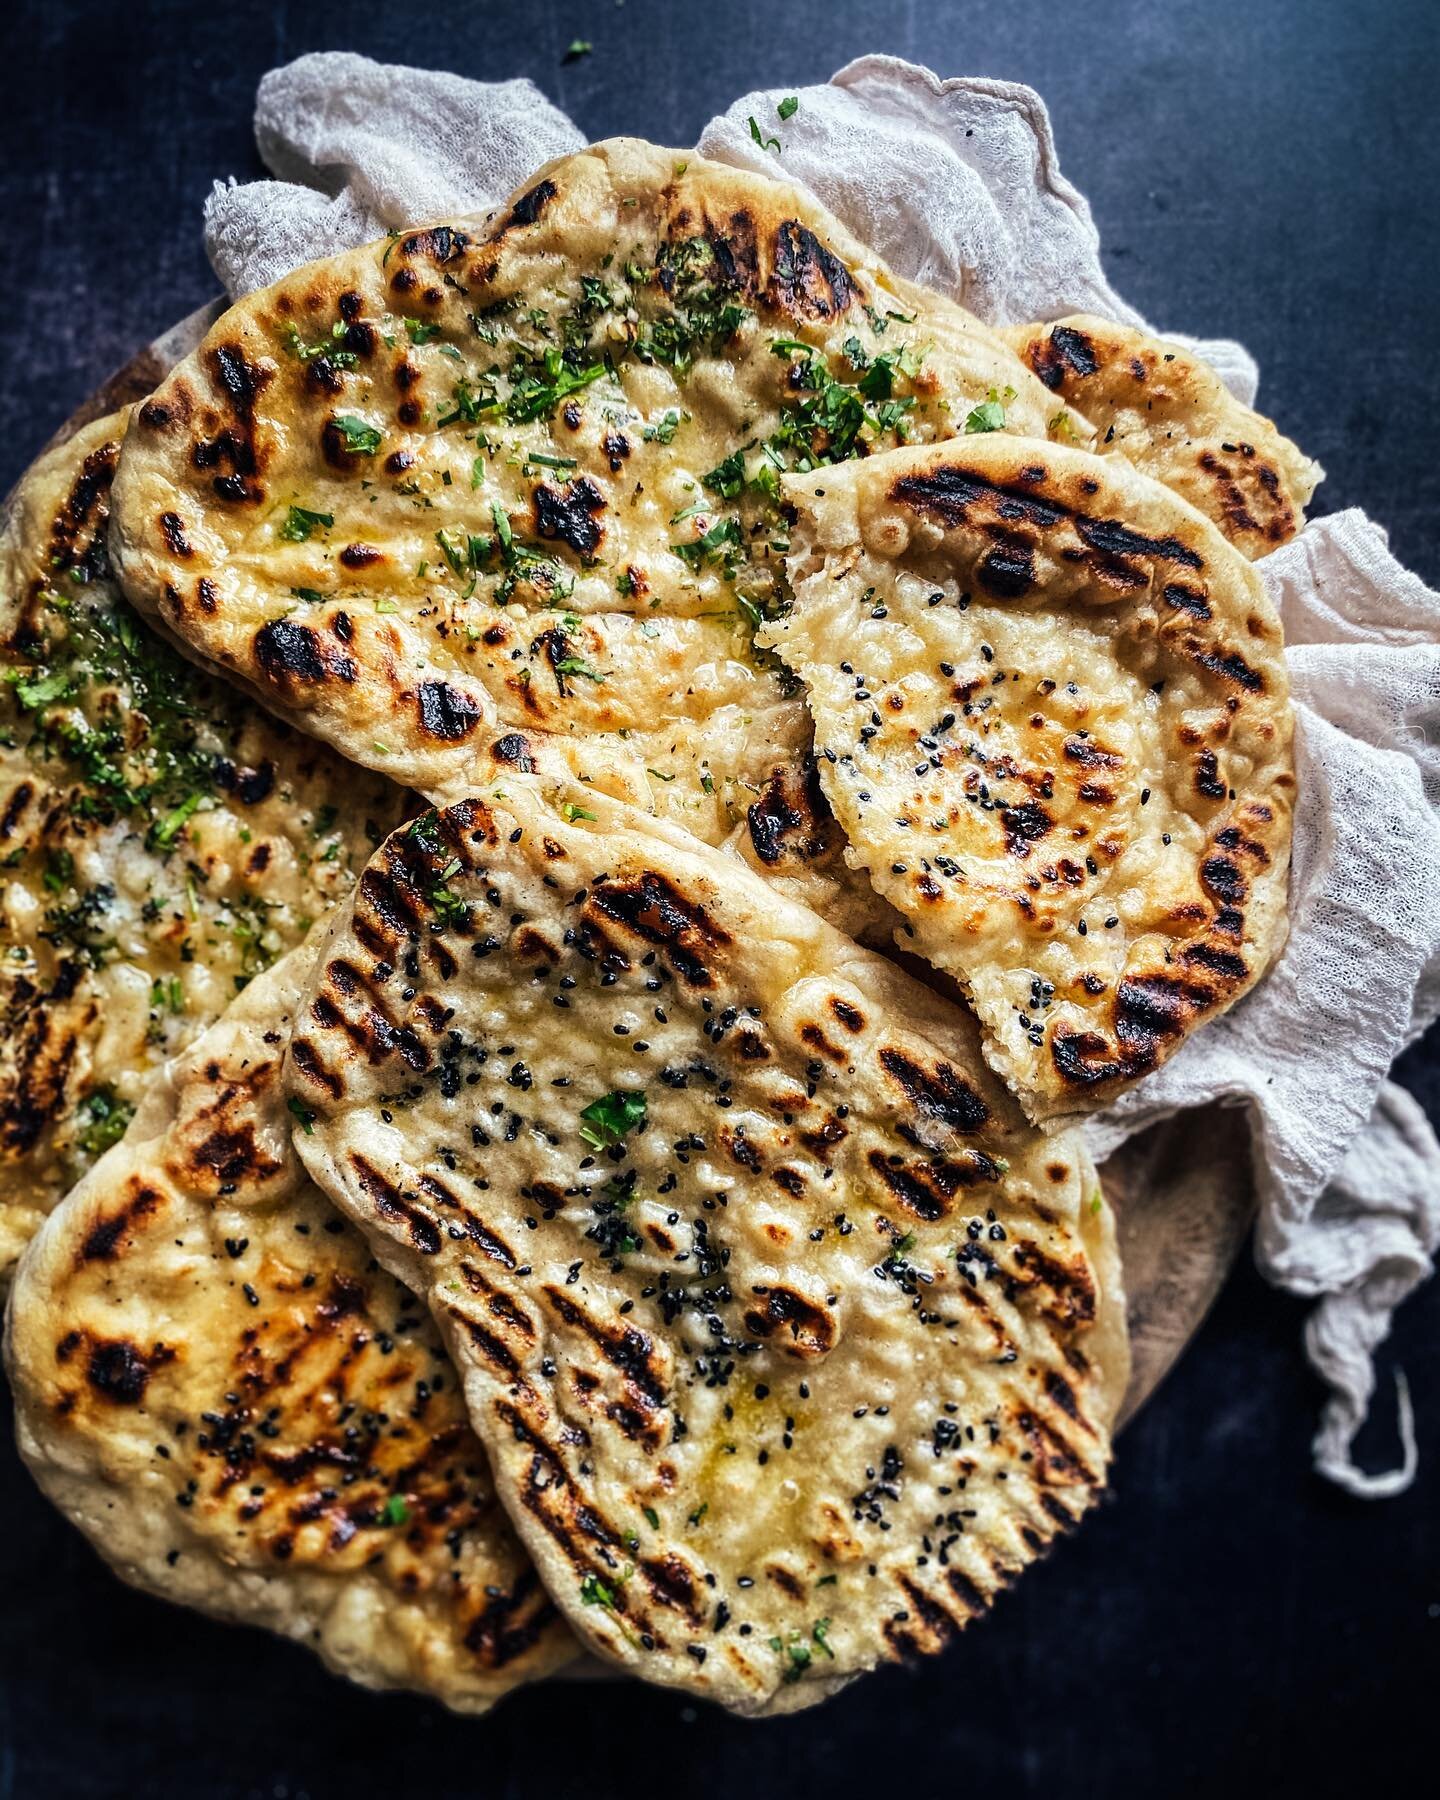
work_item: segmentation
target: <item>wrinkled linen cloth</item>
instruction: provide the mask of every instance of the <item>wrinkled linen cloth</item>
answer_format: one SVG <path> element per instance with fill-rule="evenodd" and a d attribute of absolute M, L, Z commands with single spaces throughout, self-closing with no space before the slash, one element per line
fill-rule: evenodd
<path fill-rule="evenodd" d="M 1400 1301 L 1428 1274 L 1440 1234 L 1440 1145 L 1418 1104 L 1386 1078 L 1394 1057 L 1440 1013 L 1440 598 L 1389 556 L 1384 531 L 1357 510 L 1319 519 L 1258 566 L 1284 623 L 1295 703 L 1298 782 L 1289 942 L 1261 986 L 1087 1128 L 1097 1157 L 1156 1120 L 1216 1100 L 1249 1109 L 1258 1197 L 1257 1261 L 1270 1281 L 1317 1302 L 1305 1330 L 1309 1357 L 1331 1390 L 1314 1446 L 1316 1468 L 1357 1495 L 1389 1495 L 1412 1480 L 1417 1456 L 1407 1390 L 1396 1376 L 1402 1456 L 1395 1470 L 1367 1476 L 1350 1451 L 1374 1392 L 1374 1354 Z M 801 89 L 793 116 L 778 120 L 780 89 L 747 94 L 704 128 L 698 147 L 705 155 L 807 187 L 902 275 L 946 292 L 995 325 L 1085 311 L 1144 325 L 1106 281 L 1088 204 L 1061 173 L 1047 108 L 1031 89 L 994 80 L 948 80 L 898 59 L 870 56 L 847 65 L 826 85 Z M 490 211 L 545 160 L 583 147 L 584 136 L 526 80 L 491 84 L 330 53 L 309 55 L 264 77 L 257 98 L 256 141 L 277 180 L 216 186 L 204 210 L 207 252 L 233 298 L 307 261 L 429 219 Z M 1238 343 L 1186 339 L 1246 403 L 1256 396 L 1257 366 Z"/>

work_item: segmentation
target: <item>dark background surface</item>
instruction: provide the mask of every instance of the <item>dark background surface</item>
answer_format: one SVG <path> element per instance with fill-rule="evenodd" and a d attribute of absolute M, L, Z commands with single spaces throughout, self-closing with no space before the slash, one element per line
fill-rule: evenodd
<path fill-rule="evenodd" d="M 966 1791 L 1113 1795 L 1326 1794 L 1408 1778 L 1433 1793 L 1440 1636 L 1440 1286 L 1405 1309 L 1383 1361 L 1404 1363 L 1416 1397 L 1423 1468 L 1409 1495 L 1372 1506 L 1348 1500 L 1309 1473 L 1308 1442 L 1321 1395 L 1299 1353 L 1303 1306 L 1266 1290 L 1243 1266 L 1178 1370 L 1123 1440 L 1112 1502 L 936 1665 L 872 1677 L 816 1714 L 749 1726 L 634 1685 L 522 1691 L 486 1722 L 459 1722 L 428 1703 L 364 1695 L 327 1677 L 305 1653 L 252 1632 L 223 1628 L 124 1591 L 36 1494 L 0 1428 L 0 1796 L 439 1797 L 836 1796 L 900 1789 L 920 1800 Z M 255 85 L 264 70 L 308 50 L 343 48 L 492 79 L 527 73 L 593 137 L 627 130 L 679 145 L 747 88 L 815 82 L 869 49 L 1035 85 L 1049 101 L 1065 171 L 1091 199 L 1114 284 L 1162 326 L 1242 339 L 1260 359 L 1263 404 L 1329 471 L 1318 510 L 1361 505 L 1389 527 L 1396 552 L 1432 584 L 1440 582 L 1440 498 L 1435 351 L 1440 275 L 1440 16 L 1432 0 L 1181 0 L 1103 4 L 834 0 L 589 0 L 372 9 L 323 1 L 203 9 L 186 0 L 61 4 L 10 5 L 0 129 L 0 203 L 15 286 L 0 316 L 0 492 L 71 409 L 136 348 L 216 290 L 200 246 L 200 205 L 214 177 L 259 175 L 249 127 Z M 1399 1073 L 1440 1119 L 1440 1046 L 1408 1054 Z M 1389 1379 L 1363 1449 L 1381 1466 L 1394 1455 Z M 594 41 L 592 56 L 561 66 L 573 37 Z"/>

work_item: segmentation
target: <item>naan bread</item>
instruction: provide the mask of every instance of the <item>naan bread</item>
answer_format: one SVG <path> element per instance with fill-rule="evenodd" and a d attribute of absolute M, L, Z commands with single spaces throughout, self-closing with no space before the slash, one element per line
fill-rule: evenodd
<path fill-rule="evenodd" d="M 713 845 L 740 831 L 758 865 L 779 854 L 766 820 L 805 792 L 810 723 L 783 670 L 753 649 L 753 623 L 782 602 L 780 472 L 962 431 L 977 405 L 1010 430 L 1042 436 L 1065 411 L 997 337 L 952 303 L 908 289 L 813 201 L 785 185 L 636 140 L 616 140 L 554 163 L 497 216 L 419 229 L 303 269 L 234 306 L 140 411 L 117 478 L 114 550 L 128 594 L 202 656 L 311 733 L 437 798 L 470 790 L 478 735 L 490 727 L 564 734 L 583 776 L 601 738 L 619 738 L 649 805 Z M 804 875 L 806 845 L 842 883 L 846 867 L 825 843 L 830 822 L 801 814 L 783 850 L 789 880 Z"/>
<path fill-rule="evenodd" d="M 600 797 L 545 812 L 517 788 L 503 803 L 471 798 L 391 836 L 341 915 L 295 1030 L 289 1067 L 299 1150 L 315 1177 L 370 1236 L 380 1258 L 429 1301 L 447 1337 L 503 1497 L 552 1594 L 586 1642 L 632 1672 L 756 1714 L 807 1705 L 879 1661 L 937 1650 L 1090 1503 L 1105 1479 L 1111 1423 L 1127 1371 L 1124 1314 L 1109 1218 L 1078 1138 L 1043 1139 L 983 1064 L 969 1017 L 686 835 Z"/>
<path fill-rule="evenodd" d="M 0 1170 L 0 1279 L 46 1213 L 102 1149 L 115 1141 L 157 1069 L 220 1014 L 246 980 L 295 943 L 348 887 L 358 866 L 403 813 L 401 791 L 292 732 L 183 660 L 120 599 L 103 543 L 111 483 L 126 419 L 118 415 L 94 423 L 34 466 L 14 497 L 0 548 Z"/>
<path fill-rule="evenodd" d="M 313 1647 L 333 1669 L 370 1686 L 407 1686 L 473 1712 L 564 1662 L 575 1650 L 496 1500 L 483 1455 L 467 1424 L 460 1386 L 423 1307 L 372 1262 L 363 1240 L 310 1184 L 292 1150 L 280 1066 L 300 983 L 314 956 L 302 947 L 257 981 L 150 1091 L 128 1134 L 49 1218 L 19 1268 L 9 1314 L 7 1349 L 22 1453 L 44 1491 L 127 1581 L 163 1597 L 277 1631 Z"/>
<path fill-rule="evenodd" d="M 908 921 L 904 942 L 965 985 L 986 1033 L 986 1053 L 1038 1120 L 1093 1109 L 1165 1060 L 1197 1025 L 1227 1008 L 1257 981 L 1282 943 L 1293 802 L 1292 723 L 1279 620 L 1252 568 L 1197 511 L 1117 459 L 992 437 L 885 455 L 785 486 L 798 515 L 791 564 L 795 609 L 764 634 L 807 685 L 824 787 L 856 864 Z"/>
<path fill-rule="evenodd" d="M 1261 557 L 1296 535 L 1304 524 L 1304 510 L 1324 473 L 1267 419 L 1235 398 L 1205 362 L 1179 345 L 1100 318 L 1076 314 L 1055 323 L 1015 326 L 1000 332 L 1059 400 L 1080 410 L 1097 434 L 1097 449 L 1117 452 L 1143 473 L 1166 484 L 1209 517 L 1235 546 L 1252 559 Z"/>

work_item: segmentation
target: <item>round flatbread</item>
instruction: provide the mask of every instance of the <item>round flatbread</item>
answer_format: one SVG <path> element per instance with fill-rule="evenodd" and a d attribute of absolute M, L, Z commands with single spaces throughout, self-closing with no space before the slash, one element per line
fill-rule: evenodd
<path fill-rule="evenodd" d="M 373 1263 L 363 1240 L 310 1184 L 292 1150 L 280 1068 L 299 987 L 314 955 L 303 947 L 251 985 L 226 1015 L 153 1085 L 128 1134 L 49 1218 L 24 1259 L 14 1284 L 6 1345 L 22 1454 L 44 1491 L 127 1581 L 160 1596 L 279 1632 L 314 1648 L 331 1668 L 369 1686 L 413 1688 L 468 1712 L 483 1710 L 515 1686 L 560 1666 L 575 1650 L 495 1498 L 483 1454 L 467 1424 L 459 1383 L 422 1305 Z"/>
<path fill-rule="evenodd" d="M 781 603 L 786 529 L 776 487 L 781 473 L 961 431 L 978 407 L 990 427 L 1041 435 L 1066 412 L 998 338 L 955 305 L 907 288 L 812 200 L 781 183 L 627 138 L 555 162 L 497 215 L 414 230 L 299 270 L 234 306 L 139 412 L 117 477 L 114 550 L 128 593 L 198 653 L 311 733 L 438 798 L 473 786 L 476 736 L 494 726 L 573 738 L 575 772 L 583 775 L 601 737 L 619 742 L 647 804 L 714 845 L 740 832 L 757 867 L 776 854 L 774 815 L 805 796 L 810 723 L 782 667 L 753 649 L 754 623 Z M 800 879 L 806 845 L 843 882 L 846 866 L 826 848 L 828 821 L 802 814 L 788 837 L 786 878 Z"/>
<path fill-rule="evenodd" d="M 355 869 L 403 813 L 402 791 L 287 728 L 178 656 L 120 597 L 106 556 L 104 530 L 125 417 L 119 414 L 92 424 L 35 464 L 12 500 L 0 551 L 0 1113 L 0 1279 L 46 1213 L 101 1151 L 116 1140 L 159 1067 L 218 1016 L 248 979 L 296 942 L 349 886 Z"/>
<path fill-rule="evenodd" d="M 1251 567 L 1197 511 L 1117 458 L 987 436 L 888 455 L 785 485 L 797 515 L 790 566 L 795 608 L 764 635 L 806 684 L 823 785 L 855 863 L 907 921 L 902 940 L 965 985 L 986 1034 L 986 1053 L 1037 1120 L 1090 1110 L 1157 1066 L 1197 1027 L 1239 999 L 1262 974 L 1282 943 L 1293 804 L 1292 722 L 1279 619 Z"/>
<path fill-rule="evenodd" d="M 1038 1134 L 982 1062 L 970 1017 L 686 835 L 600 796 L 546 810 L 517 788 L 503 801 L 466 800 L 391 836 L 340 917 L 296 1026 L 289 1065 L 299 1150 L 315 1178 L 368 1233 L 380 1258 L 429 1302 L 446 1335 L 503 1497 L 551 1592 L 585 1642 L 632 1672 L 754 1714 L 805 1706 L 877 1662 L 937 1650 L 1090 1503 L 1103 1483 L 1128 1354 L 1110 1221 L 1079 1139 Z"/>
<path fill-rule="evenodd" d="M 1061 402 L 1080 411 L 1095 431 L 1097 450 L 1118 453 L 1143 473 L 1166 484 L 1201 511 L 1248 557 L 1259 558 L 1297 535 L 1323 470 L 1277 430 L 1272 421 L 1239 402 L 1204 361 L 1178 344 L 1089 315 L 1073 315 L 1054 323 L 1013 326 L 1000 333 Z"/>

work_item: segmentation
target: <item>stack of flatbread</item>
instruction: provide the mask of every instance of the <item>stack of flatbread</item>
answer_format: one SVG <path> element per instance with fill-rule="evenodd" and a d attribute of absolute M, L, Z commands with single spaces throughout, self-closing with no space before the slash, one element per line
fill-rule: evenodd
<path fill-rule="evenodd" d="M 1129 1363 L 1113 1218 L 1074 1128 L 1259 981 L 1283 939 L 1294 777 L 1281 629 L 1250 562 L 1297 532 L 1319 471 L 1185 350 L 1088 317 L 994 333 L 949 301 L 906 283 L 801 193 L 691 156 L 621 139 L 550 165 L 494 217 L 432 224 L 300 270 L 233 307 L 143 405 L 84 430 L 37 464 L 13 501 L 3 551 L 4 1050 L 0 1052 L 0 1252 L 14 1269 L 6 1342 L 22 1451 L 41 1486 L 127 1579 L 172 1599 L 297 1636 L 356 1681 L 414 1688 L 473 1711 L 582 1652 L 753 1715 L 806 1706 L 879 1662 L 936 1651 L 1097 1499 Z"/>

